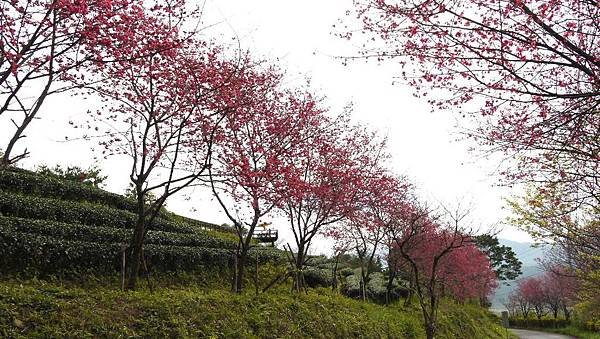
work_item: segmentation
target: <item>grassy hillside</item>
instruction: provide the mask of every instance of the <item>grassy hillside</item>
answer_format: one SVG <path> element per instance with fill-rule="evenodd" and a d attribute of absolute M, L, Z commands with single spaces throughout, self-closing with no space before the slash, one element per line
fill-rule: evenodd
<path fill-rule="evenodd" d="M 258 248 L 251 253 L 252 263 L 246 276 L 246 293 L 240 295 L 229 292 L 232 257 L 236 239 L 230 228 L 184 218 L 164 210 L 150 227 L 144 248 L 151 274 L 149 281 L 143 281 L 136 292 L 120 291 L 120 266 L 124 246 L 128 243 L 135 219 L 133 202 L 125 197 L 78 183 L 17 169 L 0 170 L 0 337 L 18 338 L 81 337 L 139 337 L 160 338 L 169 337 L 250 338 L 254 337 L 315 338 L 353 337 L 368 338 L 424 338 L 420 310 L 414 306 L 405 308 L 399 303 L 387 307 L 351 299 L 323 288 L 311 289 L 305 294 L 291 294 L 289 280 L 264 293 L 254 294 L 255 286 L 264 287 L 276 276 L 285 272 L 282 253 L 276 249 Z M 438 338 L 501 338 L 504 332 L 498 325 L 498 319 L 475 305 L 458 305 L 448 300 L 441 306 Z M 305 274 L 310 286 L 328 285 L 331 269 L 329 259 L 317 257 Z M 259 274 L 255 274 L 254 260 L 258 260 Z"/>
<path fill-rule="evenodd" d="M 21 337 L 185 337 L 234 338 L 272 337 L 307 338 L 350 338 L 354 337 L 375 338 L 424 338 L 419 310 L 413 307 L 404 308 L 398 305 L 387 307 L 358 301 L 332 294 L 327 289 L 310 290 L 308 294 L 294 295 L 284 288 L 256 296 L 252 293 L 237 295 L 221 289 L 192 287 L 178 288 L 161 288 L 153 293 L 143 290 L 132 292 L 122 292 L 108 287 L 66 287 L 49 282 L 8 280 L 0 283 L 0 336 L 16 338 Z M 439 338 L 502 338 L 504 331 L 498 325 L 498 321 L 476 306 L 466 305 L 457 305 L 447 301 L 442 307 L 440 318 Z"/>

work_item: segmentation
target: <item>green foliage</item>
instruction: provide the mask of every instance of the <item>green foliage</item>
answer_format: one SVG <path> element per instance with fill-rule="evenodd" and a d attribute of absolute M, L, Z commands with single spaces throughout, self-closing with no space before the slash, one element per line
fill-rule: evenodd
<path fill-rule="evenodd" d="M 446 299 L 440 305 L 438 321 L 438 328 L 436 338 L 517 338 L 502 327 L 500 318 L 489 312 L 485 311 L 476 304 L 464 303 L 459 303 Z"/>
<path fill-rule="evenodd" d="M 316 267 L 308 267 L 303 271 L 305 281 L 307 286 L 315 288 L 316 287 L 331 287 L 333 281 L 332 278 L 332 270 L 324 269 Z"/>
<path fill-rule="evenodd" d="M 12 280 L 0 282 L 0 336 L 14 338 L 37 337 L 122 337 L 245 338 L 283 337 L 292 338 L 424 338 L 424 333 L 418 310 L 412 306 L 405 308 L 399 305 L 383 306 L 357 301 L 333 294 L 326 289 L 312 290 L 307 294 L 292 294 L 287 291 L 276 291 L 256 296 L 252 293 L 236 294 L 222 290 L 193 287 L 179 288 L 161 288 L 152 293 L 144 289 L 133 292 L 123 292 L 104 287 L 87 288 L 71 287 L 36 280 L 26 281 Z M 505 333 L 496 325 L 496 321 L 480 308 L 450 303 L 442 308 L 439 338 L 499 338 Z"/>
<path fill-rule="evenodd" d="M 78 223 L 93 226 L 102 226 L 118 228 L 133 228 L 137 217 L 135 213 L 106 206 L 91 203 L 47 198 L 43 198 L 12 193 L 0 192 L 0 214 L 7 216 L 73 223 Z M 149 229 L 181 233 L 192 233 L 196 231 L 196 228 L 188 224 L 175 222 L 161 218 L 157 218 L 149 227 Z"/>
<path fill-rule="evenodd" d="M 555 328 L 560 328 L 565 327 L 571 324 L 570 320 L 563 319 L 545 318 L 539 319 L 535 318 L 525 319 L 520 317 L 518 318 L 513 317 L 509 318 L 509 327 L 522 328 L 534 328 L 538 329 Z"/>
<path fill-rule="evenodd" d="M 136 209 L 136 202 L 131 199 L 87 185 L 72 181 L 64 180 L 52 176 L 37 174 L 26 170 L 15 168 L 0 168 L 0 200 L 8 201 L 12 200 L 16 202 L 20 199 L 26 199 L 25 203 L 34 204 L 39 203 L 49 205 L 58 203 L 62 200 L 61 208 L 69 208 L 77 205 L 70 205 L 69 201 L 74 203 L 79 202 L 93 207 L 89 209 L 97 209 L 102 213 L 115 214 L 115 209 L 119 212 L 131 212 L 126 219 L 130 219 Z M 180 225 L 188 224 L 186 228 L 191 229 L 190 225 L 199 228 L 233 233 L 232 228 L 225 227 L 178 216 L 168 212 L 161 212 L 160 219 L 171 220 Z M 58 219 L 52 219 L 44 216 L 44 212 L 52 212 L 52 210 L 44 211 L 36 210 L 42 215 L 18 215 L 9 211 L 3 212 L 0 208 L 0 213 L 8 215 L 62 221 Z M 49 198 L 46 202 L 40 198 Z M 54 213 L 49 213 L 50 218 Z M 77 219 L 76 222 L 84 223 Z M 122 227 L 121 224 L 114 227 Z"/>
<path fill-rule="evenodd" d="M 349 253 L 340 255 L 339 260 L 339 267 L 349 267 L 353 269 L 360 267 L 360 259 L 355 255 Z M 370 272 L 382 272 L 383 270 L 381 259 L 378 256 L 377 259 L 371 263 L 370 262 L 369 269 Z"/>
<path fill-rule="evenodd" d="M 13 168 L 2 168 L 0 171 L 0 190 L 5 191 L 13 192 L 65 200 L 84 201 L 91 202 L 129 211 L 135 211 L 136 206 L 135 201 L 126 198 L 120 195 L 108 192 L 88 185 L 84 185 L 78 182 L 62 180 L 54 176 L 43 175 L 21 169 Z"/>
<path fill-rule="evenodd" d="M 22 271 L 45 275 L 59 273 L 82 270 L 102 274 L 114 272 L 119 270 L 122 251 L 122 246 L 118 243 L 103 243 L 69 240 L 35 234 L 7 231 L 3 227 L 0 231 L 0 263 L 3 271 Z M 195 271 L 202 267 L 219 267 L 225 269 L 230 266 L 233 253 L 230 249 L 202 247 L 148 244 L 143 248 L 150 270 L 167 271 Z M 269 249 L 258 248 L 252 250 L 250 254 L 254 258 L 258 252 L 260 262 L 279 262 L 283 260 L 280 252 Z"/>
<path fill-rule="evenodd" d="M 87 169 L 84 169 L 78 166 L 69 166 L 65 168 L 59 165 L 52 168 L 44 165 L 38 167 L 36 172 L 43 175 L 51 176 L 66 180 L 78 182 L 87 185 L 97 188 L 101 187 L 107 177 L 101 174 L 101 170 L 96 166 L 93 166 Z"/>
<path fill-rule="evenodd" d="M 42 175 L 19 169 L 0 170 L 0 270 L 4 272 L 24 272 L 35 275 L 63 274 L 67 272 L 105 274 L 120 270 L 123 249 L 130 241 L 137 216 L 131 210 L 130 200 L 80 183 L 60 179 L 55 176 Z M 237 239 L 227 228 L 177 216 L 166 211 L 149 226 L 144 252 L 150 270 L 165 272 L 197 270 L 201 267 L 218 267 L 225 270 L 229 267 Z M 262 262 L 279 262 L 282 253 L 272 249 L 258 248 L 252 251 L 252 256 L 257 254 Z M 214 229 L 228 231 L 219 232 Z M 59 198 L 52 198 L 53 194 Z"/>
<path fill-rule="evenodd" d="M 579 303 L 575 307 L 577 318 L 577 324 L 579 328 L 586 330 L 594 331 L 600 333 L 600 299 L 598 296 L 598 288 L 596 285 L 596 294 L 592 297 L 592 289 L 588 288 L 585 292 L 584 297 L 590 296 Z M 600 272 L 595 272 L 596 276 L 600 274 Z"/>
<path fill-rule="evenodd" d="M 493 268 L 497 275 L 499 280 L 505 281 L 517 279 L 521 274 L 522 263 L 519 261 L 514 252 L 510 247 L 500 244 L 497 237 L 486 234 L 475 236 L 475 243 L 489 258 Z"/>
<path fill-rule="evenodd" d="M 380 303 L 385 303 L 386 299 L 387 286 L 387 280 L 385 275 L 380 272 L 373 272 L 370 276 L 367 286 L 367 295 L 369 300 Z M 358 268 L 352 272 L 354 273 L 345 278 L 342 285 L 342 293 L 349 297 L 360 299 L 360 272 Z M 407 293 L 406 288 L 402 285 L 400 280 L 396 279 L 393 284 L 390 296 L 391 300 L 396 300 L 401 296 L 405 296 Z"/>
<path fill-rule="evenodd" d="M 584 329 L 575 325 L 571 325 L 566 327 L 557 329 L 549 329 L 551 332 L 563 334 L 571 336 L 582 339 L 600 339 L 600 331 L 593 331 Z"/>
<path fill-rule="evenodd" d="M 89 242 L 110 243 L 120 243 L 125 244 L 129 243 L 132 235 L 132 231 L 128 229 L 97 226 L 90 226 L 81 224 L 57 222 L 10 217 L 0 217 L 0 233 L 5 234 L 23 233 L 40 235 L 69 240 Z M 160 231 L 149 231 L 146 236 L 145 243 L 149 244 L 179 246 L 189 246 L 232 249 L 236 246 L 236 242 L 230 239 L 214 237 L 214 232 L 204 231 L 198 231 L 186 234 Z"/>

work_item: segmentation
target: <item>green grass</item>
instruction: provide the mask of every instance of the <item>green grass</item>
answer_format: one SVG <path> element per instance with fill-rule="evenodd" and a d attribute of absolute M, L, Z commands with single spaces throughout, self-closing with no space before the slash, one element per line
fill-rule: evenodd
<path fill-rule="evenodd" d="M 571 325 L 566 327 L 557 329 L 547 329 L 546 331 L 563 334 L 572 336 L 577 338 L 586 339 L 600 339 L 600 333 L 596 333 L 589 331 L 584 330 L 580 328 L 575 325 Z"/>
<path fill-rule="evenodd" d="M 248 287 L 248 292 L 238 295 L 225 290 L 212 287 L 178 286 L 162 287 L 151 293 L 144 288 L 134 292 L 123 292 L 110 286 L 102 285 L 81 287 L 37 280 L 19 280 L 14 278 L 0 282 L 0 336 L 15 338 L 69 337 L 74 338 L 99 337 L 156 337 L 263 338 L 273 337 L 296 338 L 424 338 L 421 320 L 421 313 L 415 306 L 405 307 L 398 305 L 385 306 L 357 301 L 332 293 L 328 289 L 310 290 L 308 294 L 292 294 L 285 286 L 257 296 Z M 473 305 L 458 305 L 447 301 L 441 311 L 438 338 L 502 338 L 503 331 L 493 316 Z"/>

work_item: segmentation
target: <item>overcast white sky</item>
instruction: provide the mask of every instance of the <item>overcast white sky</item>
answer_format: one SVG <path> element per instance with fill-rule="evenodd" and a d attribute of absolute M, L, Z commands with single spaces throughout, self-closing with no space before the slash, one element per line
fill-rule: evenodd
<path fill-rule="evenodd" d="M 419 187 L 420 193 L 426 198 L 452 204 L 461 199 L 473 202 L 475 219 L 485 226 L 501 222 L 507 215 L 502 198 L 510 195 L 510 190 L 494 186 L 498 179 L 491 175 L 497 163 L 480 158 L 467 150 L 470 145 L 457 141 L 456 115 L 446 112 L 432 112 L 425 100 L 412 97 L 410 88 L 392 83 L 396 68 L 391 62 L 380 66 L 373 62 L 357 61 L 346 66 L 331 56 L 352 54 L 353 48 L 349 43 L 332 35 L 332 26 L 352 5 L 352 0 L 308 0 L 298 1 L 266 0 L 254 1 L 232 0 L 207 0 L 204 18 L 205 24 L 220 23 L 205 33 L 229 39 L 236 34 L 244 49 L 252 49 L 257 56 L 278 60 L 297 80 L 309 75 L 312 84 L 326 96 L 331 107 L 340 110 L 349 100 L 354 102 L 356 119 L 389 136 L 389 144 L 395 170 L 412 178 Z M 25 142 L 32 154 L 23 164 L 30 169 L 39 163 L 88 166 L 93 162 L 93 145 L 80 142 L 63 142 L 65 136 L 78 134 L 68 125 L 68 121 L 90 109 L 94 103 L 67 96 L 56 96 L 48 100 L 40 119 L 32 124 Z M 203 189 L 197 189 L 189 201 L 177 196 L 168 203 L 168 208 L 179 213 L 219 224 L 228 221 L 217 205 Z M 122 157 L 102 161 L 102 170 L 109 176 L 108 189 L 122 194 L 128 183 L 128 161 Z M 499 236 L 518 241 L 529 241 L 529 236 L 507 226 Z M 327 252 L 327 242 L 318 242 L 320 248 L 315 252 Z M 0 138 L 4 146 L 5 134 L 0 132 Z M 0 121 L 1 126 L 7 126 L 5 121 Z"/>

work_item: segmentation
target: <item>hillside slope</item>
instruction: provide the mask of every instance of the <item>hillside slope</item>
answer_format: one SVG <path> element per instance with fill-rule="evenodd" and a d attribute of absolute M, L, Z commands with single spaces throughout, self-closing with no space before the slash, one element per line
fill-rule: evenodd
<path fill-rule="evenodd" d="M 248 269 L 246 294 L 229 293 L 231 259 L 236 239 L 231 229 L 185 218 L 163 211 L 150 228 L 144 249 L 151 275 L 135 292 L 120 291 L 120 273 L 123 250 L 129 239 L 135 218 L 132 201 L 121 196 L 77 183 L 57 179 L 18 169 L 0 170 L 0 337 L 19 338 L 146 337 L 150 338 L 181 337 L 237 338 L 270 337 L 299 338 L 384 338 L 424 338 L 421 313 L 415 305 L 404 309 L 400 303 L 386 306 L 354 300 L 332 292 L 329 288 L 309 289 L 306 294 L 290 293 L 290 281 L 284 282 L 264 293 L 254 294 L 288 269 L 282 263 L 282 253 L 275 249 L 259 247 L 250 254 L 254 264 Z M 498 319 L 476 305 L 458 305 L 446 299 L 440 310 L 438 338 L 501 338 L 504 332 L 498 325 Z M 327 285 L 330 271 L 326 258 L 314 258 L 315 266 L 306 272 L 311 286 Z"/>
<path fill-rule="evenodd" d="M 0 286 L 0 336 L 14 338 L 37 337 L 139 337 L 162 338 L 174 337 L 193 338 L 359 338 L 424 338 L 419 309 L 412 307 L 404 308 L 398 305 L 382 306 L 358 301 L 332 294 L 327 290 L 310 290 L 308 294 L 293 294 L 287 289 L 274 290 L 256 296 L 252 293 L 240 295 L 217 289 L 203 289 L 195 287 L 179 288 L 162 288 L 152 293 L 142 290 L 134 292 L 123 292 L 103 287 L 85 289 L 76 287 L 67 288 L 53 283 L 34 281 L 1 281 Z M 480 308 L 470 305 L 458 305 L 448 301 L 442 305 L 438 338 L 503 338 L 504 330 L 500 328 L 496 319 Z"/>

